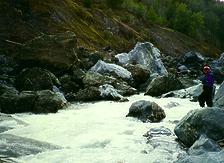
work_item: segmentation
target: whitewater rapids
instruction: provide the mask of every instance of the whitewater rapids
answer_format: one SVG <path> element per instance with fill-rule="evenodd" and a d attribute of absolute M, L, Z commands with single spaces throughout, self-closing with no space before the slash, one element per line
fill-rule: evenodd
<path fill-rule="evenodd" d="M 24 122 L 29 125 L 20 126 L 22 125 L 12 126 L 17 124 L 6 124 L 15 128 L 4 133 L 6 133 L 37 140 L 45 142 L 62 147 L 62 149 L 55 150 L 51 150 L 34 155 L 23 156 L 18 158 L 12 159 L 17 162 L 26 163 L 167 163 L 175 161 L 179 156 L 181 154 L 185 152 L 178 144 L 175 140 L 176 136 L 174 135 L 169 136 L 163 135 L 156 137 L 154 137 L 148 141 L 143 135 L 152 128 L 167 128 L 173 131 L 177 121 L 187 114 L 190 110 L 199 108 L 198 103 L 190 102 L 189 99 L 171 98 L 155 98 L 141 94 L 129 97 L 129 102 L 117 102 L 105 101 L 90 103 L 73 103 L 70 107 L 55 114 L 38 115 L 32 114 L 16 114 L 12 116 Z M 140 100 L 145 100 L 154 101 L 163 108 L 166 114 L 166 118 L 161 123 L 142 123 L 141 121 L 131 117 L 125 117 L 132 103 Z"/>

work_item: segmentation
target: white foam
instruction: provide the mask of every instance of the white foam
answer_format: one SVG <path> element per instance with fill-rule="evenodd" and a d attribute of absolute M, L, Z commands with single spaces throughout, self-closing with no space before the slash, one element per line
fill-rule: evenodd
<path fill-rule="evenodd" d="M 147 139 L 143 135 L 151 128 L 164 126 L 173 131 L 175 124 L 170 122 L 181 119 L 189 110 L 200 107 L 197 103 L 193 103 L 186 99 L 168 98 L 158 99 L 148 96 L 136 95 L 129 98 L 129 102 L 120 103 L 116 102 L 102 102 L 81 104 L 75 104 L 66 110 L 62 110 L 55 114 L 41 115 L 35 115 L 21 114 L 16 117 L 29 124 L 28 126 L 20 127 L 7 132 L 9 133 L 50 143 L 64 147 L 62 150 L 51 151 L 29 156 L 25 156 L 18 159 L 15 161 L 26 163 L 24 162 L 40 163 L 38 162 L 57 163 L 65 162 L 68 163 L 119 163 L 129 163 L 162 162 L 167 163 L 172 162 L 177 159 L 177 157 L 181 150 L 179 149 L 174 136 L 167 137 L 157 141 L 162 143 L 159 146 L 155 147 L 151 144 L 147 144 Z M 164 109 L 167 117 L 161 123 L 143 123 L 135 118 L 125 117 L 131 104 L 139 100 L 147 100 L 154 101 Z M 166 108 L 171 101 L 180 104 L 171 108 Z"/>

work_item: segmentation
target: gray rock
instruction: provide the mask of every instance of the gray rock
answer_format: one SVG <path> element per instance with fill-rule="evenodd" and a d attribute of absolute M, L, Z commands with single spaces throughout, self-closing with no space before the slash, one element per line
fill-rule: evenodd
<path fill-rule="evenodd" d="M 65 107 L 67 102 L 66 100 L 62 94 L 58 92 L 55 93 L 49 90 L 44 90 L 40 91 L 37 91 L 37 98 L 34 103 L 33 110 L 32 112 L 37 113 L 55 113 L 60 109 L 64 108 L 64 105 Z"/>
<path fill-rule="evenodd" d="M 132 95 L 137 93 L 137 90 L 134 88 L 130 86 L 124 81 L 106 75 L 102 75 L 96 72 L 93 72 L 89 71 L 89 73 L 88 71 L 83 79 L 84 87 L 92 87 L 90 86 L 98 87 L 102 85 L 108 84 L 113 86 L 118 92 L 120 94 L 123 96 L 125 96 Z"/>
<path fill-rule="evenodd" d="M 161 96 L 163 94 L 174 90 L 178 90 L 183 88 L 183 86 L 182 84 L 178 79 L 171 75 L 167 76 L 160 76 L 152 80 L 152 81 L 148 86 L 146 90 L 145 96 L 146 95 L 157 96 Z"/>
<path fill-rule="evenodd" d="M 0 112 L 4 113 L 8 113 L 8 114 L 12 113 L 16 113 L 17 111 L 17 101 L 19 97 L 19 95 L 18 94 L 10 93 L 5 93 L 1 95 L 0 98 Z"/>
<path fill-rule="evenodd" d="M 204 65 L 205 59 L 199 52 L 191 51 L 189 52 L 187 52 L 186 55 L 185 53 L 183 57 L 181 57 L 180 62 L 182 65 L 188 66 L 186 67 L 191 68 L 201 67 L 202 65 L 203 63 Z"/>
<path fill-rule="evenodd" d="M 171 130 L 162 126 L 159 128 L 152 128 L 145 134 L 143 135 L 149 139 L 153 138 L 151 137 L 156 137 L 169 136 L 174 135 Z"/>
<path fill-rule="evenodd" d="M 74 93 L 76 92 L 81 88 L 83 87 L 79 85 L 74 81 L 70 75 L 67 74 L 63 75 L 63 76 L 59 78 L 62 88 L 62 91 L 65 93 Z"/>
<path fill-rule="evenodd" d="M 29 67 L 34 65 L 43 67 L 43 66 L 48 69 L 55 73 L 59 73 L 59 71 L 67 70 L 70 66 L 74 63 L 78 64 L 78 58 L 76 54 L 77 44 L 77 39 L 75 33 L 70 31 L 67 31 L 62 33 L 58 33 L 54 35 L 43 34 L 28 41 L 24 43 L 16 57 L 17 61 L 22 65 Z"/>
<path fill-rule="evenodd" d="M 93 101 L 100 100 L 102 99 L 101 94 L 101 93 L 98 87 L 91 86 L 80 90 L 75 94 L 73 98 L 75 99 L 73 100 L 80 101 Z"/>
<path fill-rule="evenodd" d="M 101 74 L 107 74 L 109 73 L 110 75 L 114 75 L 121 78 L 125 80 L 131 80 L 132 78 L 132 76 L 130 72 L 126 69 L 120 66 L 115 64 L 107 63 L 101 60 L 99 60 L 90 70 L 90 71 L 97 72 Z"/>
<path fill-rule="evenodd" d="M 10 87 L 6 85 L 2 84 L 0 84 L 0 95 L 1 95 L 5 93 L 10 94 L 18 94 L 19 93 L 14 87 Z"/>
<path fill-rule="evenodd" d="M 179 158 L 175 163 L 196 163 L 200 162 L 211 163 L 222 163 L 224 160 L 223 153 L 224 155 L 224 150 L 222 150 L 218 144 L 213 140 L 206 137 L 208 136 L 202 135 L 201 135 L 199 139 L 189 148 L 187 154 L 184 155 Z"/>
<path fill-rule="evenodd" d="M 13 113 L 29 112 L 38 113 L 47 113 L 52 112 L 54 113 L 63 108 L 67 103 L 67 102 L 64 97 L 61 93 L 57 92 L 56 93 L 49 90 L 43 90 L 41 91 L 24 91 L 19 94 L 9 93 L 5 93 L 0 96 L 0 108 L 1 112 L 10 114 Z"/>
<path fill-rule="evenodd" d="M 27 90 L 32 91 L 47 90 L 52 90 L 54 84 L 55 85 L 60 85 L 60 83 L 56 76 L 47 70 L 46 69 L 36 68 L 26 68 L 28 69 L 23 69 L 17 77 L 16 80 L 16 86 L 20 91 Z"/>
<path fill-rule="evenodd" d="M 186 89 L 184 89 L 173 91 L 167 93 L 162 95 L 162 97 L 169 97 L 184 98 L 190 98 L 192 102 L 193 100 L 195 103 L 198 99 L 198 97 L 202 92 L 203 91 L 202 84 L 198 84 L 198 85 L 193 86 Z"/>
<path fill-rule="evenodd" d="M 138 93 L 138 91 L 134 88 L 129 85 L 127 85 L 129 84 L 123 81 L 118 81 L 116 82 L 115 82 L 112 84 L 115 89 L 116 87 L 116 89 L 120 95 L 121 94 L 123 96 L 128 96 L 133 95 Z"/>
<path fill-rule="evenodd" d="M 216 141 L 223 139 L 224 135 L 224 118 L 223 120 L 224 113 L 224 109 L 219 108 L 215 107 L 210 107 L 208 108 L 198 110 L 194 110 L 190 112 L 181 120 L 179 122 L 176 126 L 174 130 L 175 133 L 179 140 L 184 144 L 189 147 L 204 133 L 207 137 Z"/>
<path fill-rule="evenodd" d="M 32 139 L 26 138 L 21 137 L 9 134 L 0 134 L 0 147 L 1 145 L 0 151 L 0 155 L 6 157 L 13 157 L 15 158 L 28 155 L 34 155 L 42 152 L 46 152 L 46 151 L 62 149 L 61 147 L 44 142 L 37 141 Z"/>
<path fill-rule="evenodd" d="M 208 152 L 218 152 L 222 150 L 221 148 L 216 141 L 213 140 L 208 138 L 206 135 L 201 135 L 199 139 L 188 149 L 188 154 L 191 155 L 198 155 Z"/>
<path fill-rule="evenodd" d="M 224 80 L 224 53 L 221 54 L 219 59 L 213 61 L 211 65 L 215 79 L 218 84 L 221 84 Z"/>
<path fill-rule="evenodd" d="M 180 65 L 177 69 L 177 70 L 179 74 L 180 75 L 184 75 L 189 73 L 191 71 L 184 65 Z"/>
<path fill-rule="evenodd" d="M 166 117 L 164 110 L 157 104 L 154 102 L 147 101 L 143 100 L 139 100 L 141 101 L 134 102 L 129 109 L 129 113 L 125 116 L 130 117 L 135 117 L 139 119 L 143 122 L 159 122 Z"/>
<path fill-rule="evenodd" d="M 101 93 L 100 96 L 104 99 L 111 100 L 120 101 L 118 100 L 124 101 L 124 97 L 118 93 L 118 92 L 113 86 L 106 84 L 101 86 L 100 85 L 99 89 Z"/>
<path fill-rule="evenodd" d="M 214 99 L 214 105 L 220 107 L 222 107 L 223 109 L 224 105 L 224 83 L 223 81 L 216 93 Z"/>
<path fill-rule="evenodd" d="M 107 84 L 111 84 L 111 85 L 116 82 L 116 78 L 107 76 L 108 75 L 101 75 L 100 73 L 96 72 L 88 71 L 83 79 L 83 81 L 84 87 L 95 86 L 97 87 L 101 85 Z"/>
<path fill-rule="evenodd" d="M 144 83 L 149 79 L 150 75 L 150 71 L 145 67 L 139 64 L 133 65 L 127 64 L 129 65 L 125 66 L 126 67 L 128 71 L 130 71 L 135 82 L 136 86 L 138 86 Z"/>
<path fill-rule="evenodd" d="M 128 53 L 122 53 L 115 56 L 118 60 L 120 64 L 124 65 L 129 64 L 138 64 L 142 65 L 151 72 L 153 73 L 157 73 L 161 75 L 167 75 L 168 73 L 162 62 L 160 58 L 161 53 L 160 52 L 154 45 L 148 42 L 144 42 L 146 43 L 138 43 L 134 46 L 136 47 Z"/>

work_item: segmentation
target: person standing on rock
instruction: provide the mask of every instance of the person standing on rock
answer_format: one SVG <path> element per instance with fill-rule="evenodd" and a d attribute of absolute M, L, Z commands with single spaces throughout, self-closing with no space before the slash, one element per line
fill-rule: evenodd
<path fill-rule="evenodd" d="M 200 81 L 201 79 L 203 86 L 203 90 L 201 94 L 201 96 L 200 94 L 198 98 L 199 102 L 199 104 L 202 108 L 203 107 L 205 106 L 205 102 L 208 107 L 212 107 L 213 105 L 214 86 L 214 78 L 212 74 L 211 69 L 208 65 L 205 65 L 203 69 L 203 74 L 205 74 L 201 77 Z"/>

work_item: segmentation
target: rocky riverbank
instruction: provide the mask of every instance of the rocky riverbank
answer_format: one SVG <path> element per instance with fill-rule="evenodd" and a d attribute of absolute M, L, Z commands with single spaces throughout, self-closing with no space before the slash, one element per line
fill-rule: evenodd
<path fill-rule="evenodd" d="M 47 64 L 43 67 L 39 64 L 35 64 L 23 65 L 14 58 L 9 57 L 2 55 L 0 57 L 0 70 L 2 73 L 0 76 L 0 112 L 9 114 L 26 112 L 39 113 L 55 113 L 61 109 L 66 109 L 69 103 L 78 102 L 100 101 L 105 100 L 124 102 L 128 100 L 128 96 L 137 94 L 143 92 L 147 95 L 153 96 L 159 98 L 170 97 L 189 98 L 196 102 L 200 91 L 199 86 L 193 86 L 197 83 L 197 78 L 201 73 L 200 67 L 207 63 L 211 63 L 214 71 L 219 71 L 215 75 L 216 81 L 220 84 L 222 77 L 223 55 L 217 60 L 212 60 L 209 58 L 204 58 L 201 54 L 192 52 L 187 53 L 176 61 L 177 65 L 172 65 L 173 59 L 164 57 L 160 51 L 152 43 L 147 42 L 143 43 L 137 43 L 135 47 L 128 53 L 123 53 L 112 56 L 109 58 L 105 57 L 99 53 L 93 53 L 82 49 L 86 56 L 82 58 L 78 57 L 77 62 L 73 63 L 62 68 L 56 64 L 50 63 L 51 67 Z M 221 144 L 224 136 L 224 128 L 222 120 L 223 105 L 223 88 L 224 84 L 222 83 L 218 90 L 214 99 L 215 107 L 201 110 L 196 110 L 190 113 L 180 121 L 175 129 L 175 133 L 182 143 L 189 147 L 188 155 L 184 155 L 177 161 L 182 162 L 184 160 L 201 159 L 205 156 L 209 155 L 208 160 L 216 158 L 222 160 L 221 155 L 224 153 L 217 143 L 211 146 L 217 146 L 215 155 L 210 155 L 213 150 L 207 149 L 205 142 L 215 141 Z M 136 117 L 145 122 L 159 122 L 166 117 L 164 110 L 156 103 L 148 101 L 140 101 L 132 105 L 127 116 Z M 9 138 L 15 142 L 21 139 L 8 135 L 1 134 L 3 139 Z M 42 144 L 39 152 L 46 146 L 46 150 L 50 149 L 48 144 Z M 204 148 L 206 146 L 200 153 L 191 150 Z M 39 58 L 31 58 L 39 63 Z M 41 142 L 33 142 L 38 145 Z M 54 71 L 58 69 L 63 71 Z M 201 126 L 207 126 L 207 129 Z M 25 140 L 29 142 L 34 140 Z M 58 148 L 52 147 L 53 150 Z"/>

